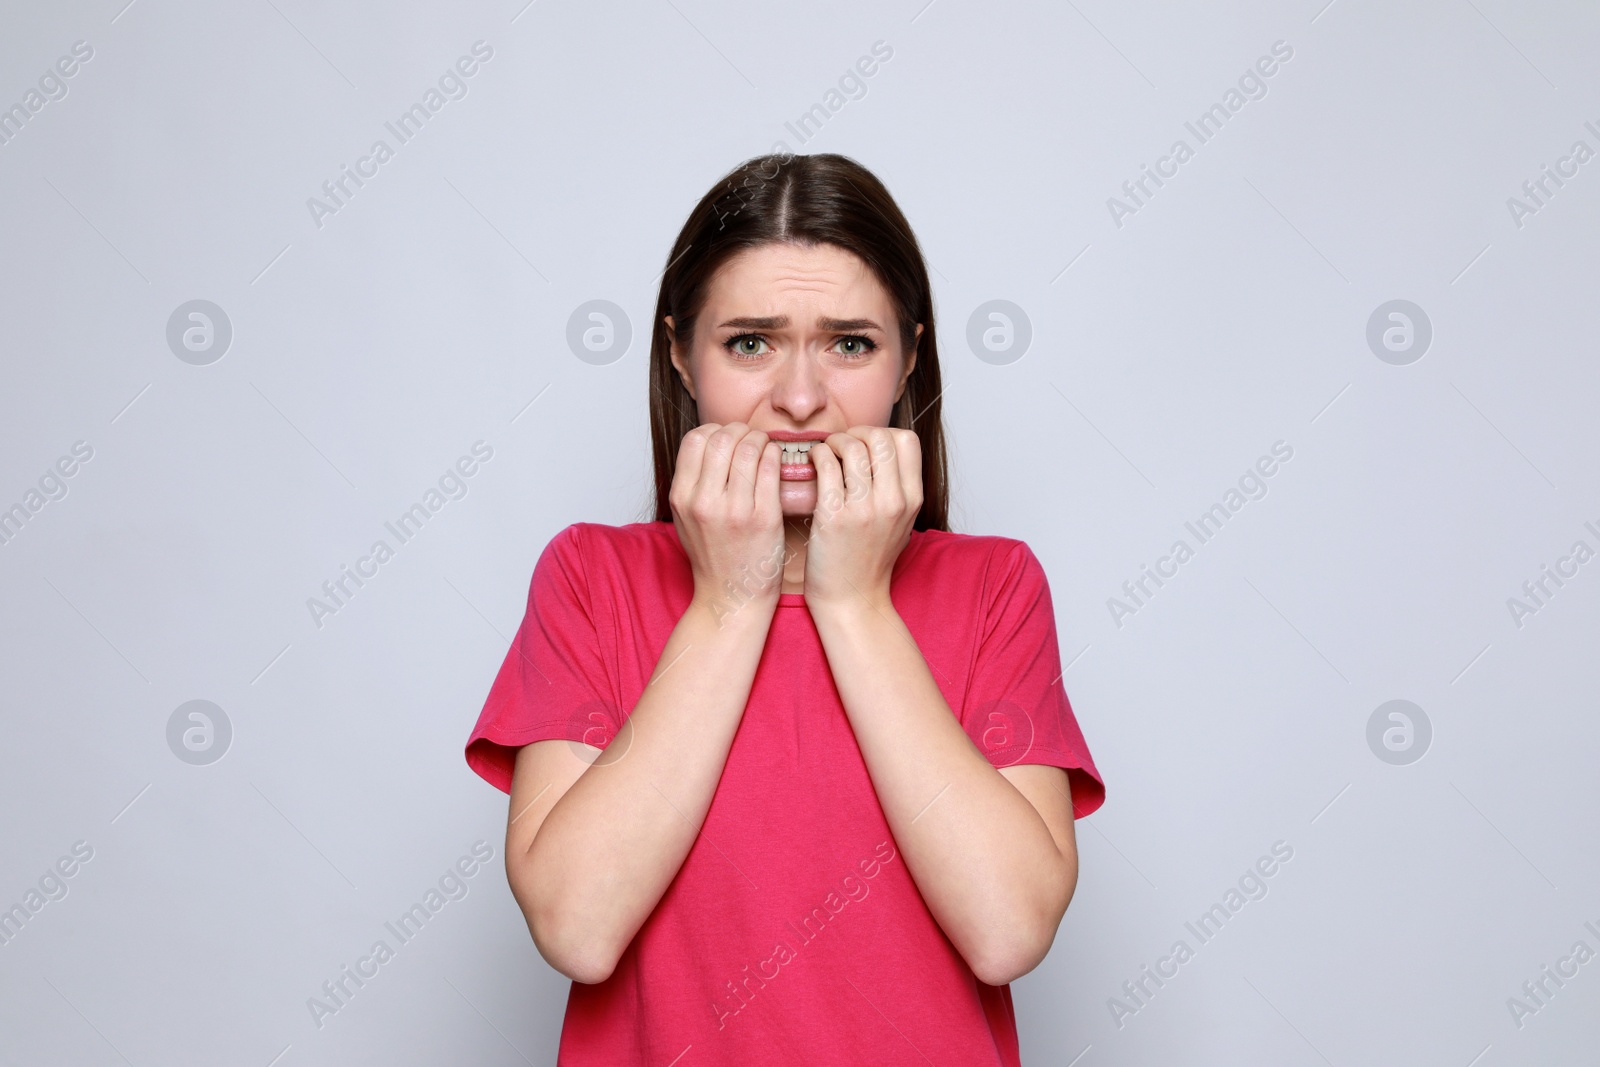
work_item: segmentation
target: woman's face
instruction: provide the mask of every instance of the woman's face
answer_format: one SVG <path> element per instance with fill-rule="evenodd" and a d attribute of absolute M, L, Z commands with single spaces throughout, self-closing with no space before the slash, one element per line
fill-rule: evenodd
<path fill-rule="evenodd" d="M 692 351 L 685 353 L 674 334 L 671 359 L 696 403 L 701 423 L 743 423 L 762 431 L 815 432 L 817 437 L 862 425 L 887 426 L 916 360 L 903 351 L 889 294 L 861 258 L 835 245 L 774 242 L 733 255 L 713 277 L 695 331 Z M 816 480 L 788 467 L 778 487 L 784 516 L 810 516 L 817 508 Z M 671 316 L 665 317 L 669 335 L 675 327 Z"/>

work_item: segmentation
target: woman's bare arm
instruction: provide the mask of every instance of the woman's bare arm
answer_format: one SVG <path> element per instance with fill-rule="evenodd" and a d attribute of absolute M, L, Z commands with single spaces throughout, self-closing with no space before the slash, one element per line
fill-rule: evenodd
<path fill-rule="evenodd" d="M 888 823 L 917 887 L 936 920 L 981 982 L 1001 986 L 1032 970 L 1047 954 L 1076 887 L 1078 861 L 1064 770 L 1052 767 L 995 768 L 971 740 L 947 704 L 908 628 L 886 597 L 879 601 L 816 608 L 813 613 L 839 693 Z"/>
<path fill-rule="evenodd" d="M 695 594 L 667 640 L 653 675 L 625 723 L 600 756 L 585 765 L 594 748 L 562 741 L 538 741 L 520 750 L 513 775 L 506 847 L 507 878 L 540 952 L 553 968 L 580 983 L 605 981 L 679 870 L 703 824 L 750 692 L 781 589 L 784 541 L 778 494 L 778 448 L 761 432 L 735 423 L 699 425 L 683 438 L 670 497 L 677 532 L 694 574 Z"/>
<path fill-rule="evenodd" d="M 1044 767 L 997 769 L 976 746 L 946 701 L 914 637 L 894 606 L 890 592 L 893 566 L 907 542 L 922 501 L 920 441 L 912 430 L 859 426 L 812 447 L 820 501 L 806 561 L 806 596 L 832 675 L 890 829 L 932 915 L 980 981 L 1000 986 L 1031 970 L 1047 953 L 1077 885 L 1077 855 L 1066 771 Z"/>
<path fill-rule="evenodd" d="M 604 751 L 576 743 L 541 740 L 519 751 L 513 777 L 506 846 L 507 877 L 539 951 L 551 966 L 576 982 L 593 983 L 605 980 L 676 874 L 701 828 L 748 698 L 772 616 L 771 605 L 749 604 L 718 621 L 714 607 L 695 601 L 679 621 L 665 647 L 654 676 L 624 726 Z M 583 755 L 599 755 L 588 765 Z"/>

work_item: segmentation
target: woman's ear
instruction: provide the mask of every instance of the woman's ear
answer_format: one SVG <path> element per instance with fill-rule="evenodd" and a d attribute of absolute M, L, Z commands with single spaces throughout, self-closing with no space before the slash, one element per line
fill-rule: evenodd
<path fill-rule="evenodd" d="M 688 369 L 688 360 L 678 341 L 675 330 L 675 324 L 672 316 L 666 315 L 664 321 L 669 340 L 669 350 L 671 363 L 679 374 L 685 388 L 693 400 L 697 400 L 691 376 Z"/>

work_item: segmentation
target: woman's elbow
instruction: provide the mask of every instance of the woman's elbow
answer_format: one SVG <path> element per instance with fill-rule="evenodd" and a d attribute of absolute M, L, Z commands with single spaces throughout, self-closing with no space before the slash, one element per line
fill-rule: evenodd
<path fill-rule="evenodd" d="M 581 984 L 597 984 L 611 977 L 621 953 L 610 950 L 603 937 L 599 936 L 585 916 L 576 915 L 539 891 L 528 876 L 518 877 L 516 872 L 508 872 L 513 895 L 519 906 L 535 946 L 546 963 L 563 976 Z"/>
<path fill-rule="evenodd" d="M 1014 936 L 971 963 L 973 974 L 979 981 L 992 986 L 1005 985 L 1031 972 L 1044 960 L 1053 944 L 1055 926 L 1029 933 L 1017 931 Z"/>
<path fill-rule="evenodd" d="M 557 972 L 579 984 L 593 985 L 601 983 L 610 978 L 615 969 L 617 959 L 608 954 L 604 955 L 572 952 L 553 958 L 553 954 L 541 949 L 541 954 Z"/>
<path fill-rule="evenodd" d="M 615 969 L 620 955 L 609 950 L 592 934 L 570 929 L 570 925 L 546 918 L 539 918 L 529 909 L 524 908 L 524 916 L 534 943 L 541 956 L 554 970 L 573 981 L 582 984 L 598 984 L 608 979 Z"/>
<path fill-rule="evenodd" d="M 1048 899 L 1040 902 L 1033 910 L 1032 920 L 1008 923 L 1003 929 L 996 931 L 992 941 L 971 965 L 975 978 L 989 985 L 1005 985 L 1031 972 L 1043 961 L 1051 949 L 1060 924 L 1075 892 L 1076 878 L 1076 863 L 1071 863 L 1065 877 L 1056 881 Z"/>

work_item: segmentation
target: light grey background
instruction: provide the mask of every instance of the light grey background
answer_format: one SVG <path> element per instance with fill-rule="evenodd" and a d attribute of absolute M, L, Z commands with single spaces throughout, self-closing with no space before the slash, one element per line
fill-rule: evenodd
<path fill-rule="evenodd" d="M 506 800 L 469 771 L 460 752 L 520 618 L 537 553 L 567 523 L 639 521 L 649 490 L 645 371 L 655 280 L 687 211 L 718 175 L 772 146 L 850 154 L 881 176 L 913 222 L 934 273 L 959 530 L 1025 539 L 1050 574 L 1072 704 L 1109 786 L 1106 806 L 1079 826 L 1081 883 L 1049 959 L 1013 987 L 1027 1064 L 1549 1065 L 1586 1063 L 1600 1037 L 1600 962 L 1590 961 L 1520 1021 L 1507 1002 L 1600 926 L 1595 645 L 1600 562 L 1590 561 L 1519 620 L 1507 602 L 1581 540 L 1600 549 L 1595 292 L 1600 159 L 1519 220 L 1507 202 L 1581 140 L 1600 151 L 1600 16 L 1592 4 L 1471 0 L 1197 5 L 900 3 L 765 6 L 685 0 L 450 4 L 448 11 L 287 1 L 20 4 L 0 14 L 0 107 L 18 103 L 78 40 L 94 54 L 1 149 L 0 507 L 11 508 L 80 440 L 94 453 L 0 550 L 1 908 L 11 908 L 80 840 L 94 853 L 0 950 L 0 1064 L 552 1064 L 568 984 L 538 958 L 499 868 Z M 481 838 L 495 858 L 335 1015 L 316 1025 L 307 1004 Z M 480 439 L 494 456 L 320 628 L 306 605 Z M 306 201 L 356 160 L 479 39 L 494 55 L 337 213 L 315 221 Z M 1131 617 L 1107 606 L 1280 440 L 1294 456 Z M 593 365 L 567 347 L 568 316 L 591 299 L 623 307 L 634 341 L 614 363 Z M 1397 298 L 1422 307 L 1434 334 L 1422 359 L 1394 366 L 1367 346 L 1368 317 Z M 1414 701 L 1433 728 L 1424 758 L 1395 766 L 1368 748 L 1368 718 L 1392 699 Z M 168 348 L 168 317 L 197 298 L 222 308 L 234 335 L 221 360 L 195 366 Z M 168 719 L 189 700 L 214 701 L 233 728 L 223 759 L 195 766 L 168 748 Z M 1033 336 L 1021 359 L 983 359 L 966 344 L 971 316 L 992 299 L 1022 308 Z M 1185 929 L 1280 840 L 1294 855 L 1207 945 Z M 1294 53 L 1205 145 L 1185 129 L 1280 40 Z M 1106 203 L 1181 137 L 1195 155 L 1118 227 Z M 1141 1005 L 1122 990 L 1182 938 L 1195 955 Z M 877 40 L 894 50 L 855 100 L 827 95 Z M 817 103 L 829 117 L 804 142 L 787 126 Z"/>

